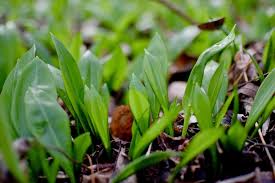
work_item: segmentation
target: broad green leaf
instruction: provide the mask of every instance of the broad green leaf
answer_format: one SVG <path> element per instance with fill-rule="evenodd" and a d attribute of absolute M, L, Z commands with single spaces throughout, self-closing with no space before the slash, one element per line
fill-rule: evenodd
<path fill-rule="evenodd" d="M 150 107 L 149 103 L 147 99 L 141 91 L 136 88 L 132 86 L 129 91 L 129 102 L 131 110 L 134 116 L 138 126 L 141 130 L 143 134 L 148 127 L 149 127 L 150 111 Z M 132 84 L 132 81 L 131 82 Z"/>
<path fill-rule="evenodd" d="M 263 59 L 264 66 L 264 70 L 267 71 L 271 71 L 274 67 L 275 69 L 275 56 L 274 52 L 275 48 L 275 30 L 273 29 L 270 34 L 270 36 L 268 40 L 268 41 L 265 46 L 262 61 Z"/>
<path fill-rule="evenodd" d="M 154 165 L 164 160 L 170 159 L 169 158 L 177 155 L 178 154 L 172 151 L 166 151 L 164 152 L 154 152 L 147 156 L 142 156 L 136 159 L 130 163 L 115 176 L 114 179 L 111 180 L 112 183 L 117 183 L 121 182 L 128 177 L 132 175 L 136 172 L 152 165 Z"/>
<path fill-rule="evenodd" d="M 228 80 L 227 71 L 226 73 L 225 67 L 225 63 L 221 63 L 213 75 L 210 81 L 208 89 L 208 95 L 210 103 L 210 107 L 211 113 L 216 113 L 216 111 L 218 111 L 220 107 L 223 102 L 227 92 Z M 215 111 L 215 106 L 217 106 L 217 108 Z"/>
<path fill-rule="evenodd" d="M 64 90 L 65 92 L 65 88 L 64 83 L 62 78 L 62 74 L 60 70 L 51 65 L 47 64 L 48 67 L 52 74 L 53 75 L 57 91 L 58 90 Z"/>
<path fill-rule="evenodd" d="M 235 25 L 231 30 L 230 34 L 221 41 L 217 43 L 203 52 L 199 57 L 195 65 L 192 70 L 188 80 L 187 86 L 185 92 L 185 94 L 183 98 L 183 102 L 184 112 L 188 114 L 189 112 L 190 114 L 191 107 L 190 109 L 191 104 L 191 100 L 193 91 L 196 83 L 200 86 L 201 86 L 203 77 L 204 70 L 206 65 L 212 57 L 221 51 L 225 48 L 231 43 L 232 43 L 235 38 Z M 190 119 L 185 119 L 185 121 L 182 133 L 184 137 L 186 135 L 189 122 Z"/>
<path fill-rule="evenodd" d="M 139 91 L 145 96 L 147 96 L 146 90 L 145 86 L 141 83 L 140 79 L 134 74 L 132 74 L 132 77 L 129 85 L 129 89 L 132 89 L 133 88 Z"/>
<path fill-rule="evenodd" d="M 83 160 L 85 154 L 87 150 L 88 149 L 92 142 L 91 143 L 91 138 L 89 132 L 85 132 L 87 133 L 84 133 L 80 135 L 76 138 L 74 139 L 73 144 L 73 150 L 74 158 L 77 162 L 81 163 Z"/>
<path fill-rule="evenodd" d="M 273 69 L 264 80 L 260 86 L 258 90 L 253 103 L 252 106 L 249 117 L 248 118 L 246 123 L 245 128 L 249 133 L 251 129 L 252 129 L 256 122 L 259 118 L 261 114 L 262 114 L 268 103 L 274 96 L 275 90 L 275 84 L 274 80 L 275 76 L 275 69 Z"/>
<path fill-rule="evenodd" d="M 129 94 L 129 105 L 130 103 L 131 112 L 133 113 L 135 120 L 137 123 L 138 128 L 141 130 L 142 134 L 147 130 L 149 126 L 150 112 L 150 107 L 148 102 L 146 98 L 142 93 L 135 89 L 130 89 Z"/>
<path fill-rule="evenodd" d="M 153 120 L 154 120 L 158 119 L 160 110 L 160 104 L 151 86 L 150 85 L 150 84 L 147 77 L 145 75 L 144 82 L 144 83 L 148 99 L 150 106 L 151 111 Z"/>
<path fill-rule="evenodd" d="M 90 89 L 89 90 L 86 86 L 85 89 L 85 96 L 84 100 L 85 106 L 92 121 L 93 125 L 95 128 L 97 133 L 101 139 L 106 150 L 109 154 L 111 151 L 111 147 L 109 134 L 108 121 L 108 110 L 106 106 L 106 104 L 103 99 L 93 86 L 92 85 Z"/>
<path fill-rule="evenodd" d="M 116 91 L 120 89 L 124 81 L 127 77 L 127 59 L 123 53 L 120 47 L 118 47 L 113 53 L 111 57 L 104 65 L 103 74 L 105 81 L 107 81 L 109 87 L 114 90 Z"/>
<path fill-rule="evenodd" d="M 31 135 L 29 130 L 26 125 L 26 110 L 24 100 L 25 95 L 27 90 L 31 87 L 38 85 L 47 85 L 48 79 L 49 78 L 39 77 L 47 71 L 42 67 L 41 66 L 41 62 L 38 58 L 34 58 L 31 62 L 18 72 L 18 78 L 15 86 L 13 90 L 13 95 L 10 114 L 11 116 L 11 120 L 13 127 L 16 131 L 19 136 L 22 137 L 27 137 Z"/>
<path fill-rule="evenodd" d="M 213 61 L 208 62 L 205 67 L 204 72 L 202 83 L 202 86 L 206 93 L 207 91 L 208 93 L 208 89 L 209 87 L 210 81 L 217 69 L 219 65 L 218 63 L 212 60 Z"/>
<path fill-rule="evenodd" d="M 202 88 L 201 88 L 196 84 L 194 91 L 192 103 L 192 107 L 196 117 L 198 120 L 199 126 L 201 130 L 202 131 L 203 131 L 213 126 L 212 121 L 211 112 L 210 102 L 208 97 Z"/>
<path fill-rule="evenodd" d="M 82 77 L 84 80 L 86 85 L 90 88 L 91 84 L 92 85 L 98 90 L 100 89 L 102 83 L 103 77 L 103 69 L 102 65 L 98 59 L 89 51 L 87 51 L 83 56 L 80 61 L 78 65 L 81 72 Z"/>
<path fill-rule="evenodd" d="M 177 33 L 174 34 L 171 38 L 168 43 L 168 49 L 169 61 L 174 61 L 192 42 L 199 34 L 200 33 L 200 29 L 196 26 L 189 26 L 187 27 L 186 27 L 181 31 Z"/>
<path fill-rule="evenodd" d="M 7 78 L 4 84 L 1 96 L 3 96 L 3 101 L 5 104 L 5 106 L 4 111 L 5 109 L 5 114 L 7 114 L 8 125 L 13 138 L 14 138 L 19 135 L 16 129 L 13 124 L 11 117 L 11 113 L 10 113 L 12 106 L 15 90 L 16 84 L 20 73 L 22 73 L 23 68 L 27 65 L 34 59 L 35 55 L 35 46 L 33 46 L 30 50 L 25 53 L 18 61 L 16 65 L 10 73 Z"/>
<path fill-rule="evenodd" d="M 106 109 L 109 109 L 110 97 L 110 95 L 107 84 L 106 83 L 102 86 L 101 90 L 101 94 L 104 104 L 105 102 Z"/>
<path fill-rule="evenodd" d="M 152 141 L 160 135 L 160 134 L 168 125 L 173 123 L 173 122 L 177 117 L 180 110 L 180 107 L 178 106 L 174 106 L 176 107 L 171 107 L 169 111 L 158 121 L 154 122 L 152 126 L 144 133 L 139 142 L 136 146 L 133 151 L 133 157 L 131 158 L 135 159 L 140 156 Z"/>
<path fill-rule="evenodd" d="M 82 108 L 84 100 L 84 85 L 77 64 L 70 53 L 69 52 L 61 42 L 53 35 L 51 35 L 53 41 L 58 55 L 59 61 L 59 65 L 61 70 L 62 76 L 63 79 L 66 92 L 76 114 L 81 124 L 85 131 L 88 131 L 89 127 L 87 123 L 88 120 L 86 118 L 87 114 L 85 113 L 86 111 Z M 92 130 L 93 132 L 93 126 L 92 128 L 91 126 Z"/>
<path fill-rule="evenodd" d="M 33 63 L 33 67 L 30 67 L 31 70 L 26 70 L 23 76 L 25 79 L 29 77 L 25 77 L 27 73 L 35 73 L 34 77 L 29 78 L 36 81 L 33 85 L 29 86 L 26 91 L 23 103 L 24 103 L 25 113 L 25 119 L 24 123 L 28 128 L 33 136 L 45 147 L 56 147 L 60 149 L 71 157 L 72 157 L 72 151 L 70 130 L 69 121 L 66 113 L 56 101 L 57 95 L 54 80 L 46 64 L 37 58 Z M 69 176 L 72 182 L 76 181 L 75 180 L 73 170 L 73 166 L 70 160 L 67 159 L 64 155 L 59 152 L 49 149 L 50 153 L 61 162 L 61 165 Z M 38 76 L 43 75 L 43 78 Z"/>
<path fill-rule="evenodd" d="M 12 146 L 12 137 L 10 133 L 9 127 L 7 122 L 8 122 L 6 118 L 5 117 L 6 115 L 2 112 L 4 112 L 3 97 L 0 96 L 0 127 L 1 125 L 0 132 L 0 138 L 4 140 L 1 140 L 0 143 L 0 150 L 1 160 L 3 160 L 5 164 L 8 168 L 9 170 L 16 179 L 18 182 L 25 183 L 27 182 L 27 180 L 23 173 L 23 171 L 18 167 L 20 167 L 19 162 L 19 158 Z"/>
<path fill-rule="evenodd" d="M 168 110 L 168 98 L 167 83 L 165 75 L 162 73 L 164 72 L 162 66 L 166 62 L 161 63 L 161 62 L 157 60 L 159 58 L 154 56 L 148 52 L 145 52 L 144 65 L 144 70 L 150 84 L 163 110 L 166 111 Z"/>
<path fill-rule="evenodd" d="M 190 143 L 186 148 L 186 149 L 182 154 L 182 159 L 178 165 L 177 165 L 173 171 L 171 176 L 169 178 L 169 182 L 173 182 L 173 181 L 178 173 L 181 169 L 183 167 L 186 165 L 193 159 L 198 155 L 202 153 L 207 149 L 213 145 L 224 133 L 224 130 L 221 128 L 210 128 L 196 134 L 193 138 Z"/>
<path fill-rule="evenodd" d="M 167 50 L 159 34 L 156 33 L 150 42 L 147 50 L 149 53 L 155 57 L 156 57 L 156 60 L 161 69 L 159 74 L 163 74 L 165 78 L 167 77 L 168 67 L 168 61 Z"/>
<path fill-rule="evenodd" d="M 242 149 L 245 141 L 247 137 L 247 132 L 243 126 L 241 125 L 239 121 L 236 121 L 230 128 L 227 133 L 222 139 L 222 142 L 225 148 L 229 151 L 235 151 L 240 152 Z"/>

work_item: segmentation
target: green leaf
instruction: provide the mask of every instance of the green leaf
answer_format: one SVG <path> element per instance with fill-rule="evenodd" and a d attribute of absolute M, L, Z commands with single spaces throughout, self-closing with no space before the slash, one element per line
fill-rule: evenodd
<path fill-rule="evenodd" d="M 193 159 L 198 155 L 205 151 L 205 150 L 209 148 L 224 134 L 224 130 L 221 128 L 210 128 L 196 134 L 193 138 L 190 143 L 186 148 L 186 149 L 182 154 L 182 159 L 178 165 L 177 165 L 173 171 L 171 176 L 169 178 L 169 182 L 173 182 L 173 181 L 175 177 L 181 169 L 183 167 L 186 165 Z"/>
<path fill-rule="evenodd" d="M 213 61 L 209 61 L 206 65 L 204 71 L 203 79 L 202 82 L 202 86 L 206 93 L 207 91 L 208 93 L 208 89 L 209 87 L 210 81 L 217 69 L 219 65 L 218 63 L 212 60 Z"/>
<path fill-rule="evenodd" d="M 106 83 L 102 86 L 101 90 L 101 94 L 104 104 L 105 102 L 106 109 L 109 109 L 110 97 L 110 95 L 107 84 Z"/>
<path fill-rule="evenodd" d="M 160 135 L 160 134 L 168 125 L 173 123 L 173 122 L 177 117 L 180 110 L 180 107 L 178 106 L 174 106 L 176 107 L 171 107 L 169 111 L 158 121 L 154 122 L 152 126 L 144 133 L 139 142 L 136 146 L 133 151 L 133 157 L 131 158 L 135 159 L 140 156 L 152 141 Z"/>
<path fill-rule="evenodd" d="M 213 126 L 212 121 L 211 113 L 210 102 L 208 97 L 202 88 L 201 88 L 196 84 L 194 91 L 192 103 L 192 107 L 196 117 L 198 120 L 199 126 L 201 130 L 202 131 L 212 127 Z"/>
<path fill-rule="evenodd" d="M 159 34 L 156 33 L 150 42 L 147 50 L 149 53 L 155 57 L 157 62 L 161 69 L 161 72 L 164 76 L 165 79 L 167 77 L 168 67 L 168 61 L 167 50 L 164 43 L 161 38 Z"/>
<path fill-rule="evenodd" d="M 220 126 L 220 125 L 222 122 L 223 118 L 228 110 L 229 107 L 235 95 L 235 92 L 231 92 L 233 93 L 229 96 L 224 104 L 221 109 L 216 116 L 216 125 L 215 125 L 216 127 Z"/>
<path fill-rule="evenodd" d="M 27 182 L 27 180 L 22 171 L 19 167 L 20 167 L 19 162 L 19 158 L 14 150 L 12 146 L 12 137 L 10 133 L 9 127 L 6 118 L 3 117 L 7 117 L 6 116 L 4 112 L 3 98 L 4 97 L 0 96 L 0 127 L 1 125 L 0 132 L 0 138 L 5 140 L 1 140 L 0 143 L 0 152 L 1 158 L 4 162 L 6 166 L 7 166 L 9 170 L 16 179 L 18 182 L 25 183 Z"/>
<path fill-rule="evenodd" d="M 251 129 L 252 129 L 256 122 L 259 118 L 261 114 L 262 114 L 268 103 L 271 99 L 273 96 L 275 92 L 275 84 L 274 80 L 275 76 L 275 69 L 273 69 L 264 80 L 260 86 L 255 97 L 249 116 L 246 123 L 245 128 L 249 133 Z"/>
<path fill-rule="evenodd" d="M 150 84 L 158 100 L 161 105 L 163 110 L 166 111 L 168 110 L 168 95 L 166 79 L 166 75 L 162 74 L 164 72 L 162 66 L 167 62 L 162 63 L 156 59 L 159 59 L 148 52 L 145 52 L 144 65 L 144 70 Z"/>
<path fill-rule="evenodd" d="M 201 86 L 203 78 L 204 70 L 206 65 L 213 56 L 221 51 L 225 48 L 231 43 L 232 43 L 235 38 L 235 25 L 231 30 L 230 34 L 221 41 L 217 43 L 203 52 L 199 57 L 195 65 L 192 70 L 188 80 L 187 86 L 185 92 L 185 94 L 183 98 L 183 102 L 184 112 L 188 114 L 189 112 L 190 114 L 191 107 L 190 109 L 192 95 L 196 83 L 200 86 Z M 182 133 L 184 137 L 186 135 L 189 122 L 190 119 L 185 119 L 185 121 Z"/>
<path fill-rule="evenodd" d="M 85 87 L 85 96 L 84 103 L 90 117 L 95 128 L 97 133 L 101 139 L 106 150 L 109 154 L 111 151 L 111 147 L 109 134 L 108 121 L 108 110 L 106 106 L 106 104 L 103 99 L 93 86 L 90 87 L 92 88 Z"/>
<path fill-rule="evenodd" d="M 70 53 L 69 52 L 61 42 L 53 35 L 51 35 L 53 41 L 58 55 L 59 61 L 59 65 L 61 70 L 62 76 L 63 79 L 66 92 L 75 112 L 81 124 L 85 131 L 88 131 L 89 127 L 87 123 L 88 120 L 86 118 L 85 110 L 82 108 L 84 100 L 84 85 L 77 64 Z M 92 128 L 91 126 L 92 130 L 93 132 L 93 126 Z"/>
<path fill-rule="evenodd" d="M 177 155 L 175 152 L 171 151 L 166 151 L 164 152 L 154 152 L 147 156 L 142 156 L 136 159 L 130 163 L 122 170 L 116 175 L 114 179 L 111 180 L 112 183 L 117 183 L 121 182 L 128 177 L 132 175 L 136 172 L 152 165 L 154 165 L 164 160 L 170 159 L 169 158 Z"/>
<path fill-rule="evenodd" d="M 28 87 L 25 94 L 24 101 L 24 105 L 26 117 L 24 123 L 28 128 L 33 136 L 45 147 L 56 147 L 60 149 L 71 157 L 72 157 L 72 153 L 71 138 L 69 122 L 68 118 L 66 113 L 56 101 L 57 96 L 55 86 L 54 80 L 46 64 L 37 58 L 32 65 L 31 70 L 25 70 L 26 74 L 29 73 L 34 73 L 36 77 L 29 78 L 37 81 L 33 85 Z M 72 182 L 76 181 L 75 180 L 73 170 L 73 166 L 70 160 L 67 159 L 64 155 L 57 151 L 49 150 L 50 153 L 61 162 L 61 165 L 69 176 Z M 27 80 L 27 75 L 21 75 Z M 44 77 L 37 77 L 42 75 Z"/>
<path fill-rule="evenodd" d="M 148 78 L 145 75 L 144 82 L 144 83 L 148 99 L 150 106 L 151 111 L 153 120 L 154 120 L 158 119 L 160 110 L 160 104 L 151 86 L 150 85 Z"/>
<path fill-rule="evenodd" d="M 213 75 L 210 81 L 208 88 L 208 93 L 210 103 L 210 107 L 211 113 L 213 113 L 215 114 L 219 109 L 221 105 L 219 104 L 223 103 L 225 97 L 227 92 L 228 80 L 227 72 L 225 69 L 225 63 L 221 63 Z M 215 106 L 218 105 L 218 107 L 215 111 Z"/>
<path fill-rule="evenodd" d="M 70 48 L 70 53 L 71 51 L 72 55 L 76 61 L 79 61 L 81 53 L 82 39 L 81 35 L 82 34 L 78 33 L 73 37 Z"/>
<path fill-rule="evenodd" d="M 108 59 L 104 66 L 103 73 L 104 78 L 110 88 L 116 91 L 120 89 L 121 88 L 124 81 L 127 77 L 127 59 L 123 53 L 120 47 L 118 47 L 113 53 L 110 59 Z"/>
<path fill-rule="evenodd" d="M 200 29 L 196 26 L 189 26 L 187 27 L 186 27 L 181 31 L 177 33 L 174 34 L 171 38 L 168 43 L 168 49 L 169 61 L 174 61 L 192 42 L 199 34 L 200 33 Z"/>
<path fill-rule="evenodd" d="M 74 158 L 77 162 L 81 163 L 87 150 L 91 145 L 92 141 L 91 143 L 91 138 L 89 132 L 85 132 L 87 133 L 84 133 L 80 135 L 76 138 L 74 139 L 73 144 L 73 148 Z"/>
<path fill-rule="evenodd" d="M 270 36 L 268 40 L 268 41 L 265 46 L 262 61 L 263 59 L 264 66 L 264 70 L 267 71 L 271 71 L 274 67 L 275 69 L 275 56 L 274 52 L 275 48 L 275 30 L 273 29 L 270 34 Z"/>
<path fill-rule="evenodd" d="M 224 146 L 227 150 L 231 152 L 231 151 L 235 151 L 240 152 L 242 149 L 245 141 L 247 137 L 247 132 L 243 126 L 241 125 L 239 121 L 236 121 L 230 128 L 227 133 L 228 134 L 223 137 L 225 138 L 222 138 L 222 142 Z"/>
<path fill-rule="evenodd" d="M 15 98 L 14 96 L 16 84 L 20 75 L 21 74 L 24 67 L 30 62 L 34 59 L 35 55 L 35 46 L 33 46 L 30 50 L 25 53 L 18 61 L 16 65 L 10 73 L 7 78 L 4 84 L 1 96 L 3 96 L 3 100 L 5 107 L 3 110 L 5 110 L 5 114 L 7 114 L 8 125 L 13 138 L 14 138 L 19 135 L 16 129 L 13 124 L 11 117 L 11 113 L 10 112 L 12 107 L 13 99 Z"/>
<path fill-rule="evenodd" d="M 82 77 L 84 80 L 86 85 L 90 88 L 91 84 L 92 85 L 98 90 L 100 89 L 102 83 L 103 77 L 103 69 L 102 65 L 98 59 L 89 51 L 87 51 L 83 56 L 80 61 L 78 65 L 81 72 Z"/>
<path fill-rule="evenodd" d="M 143 134 L 149 127 L 150 111 L 150 106 L 147 99 L 142 92 L 137 89 L 133 87 L 129 89 L 129 102 L 131 110 L 134 116 L 138 126 L 141 130 Z"/>
<path fill-rule="evenodd" d="M 62 74 L 60 70 L 51 65 L 47 64 L 49 65 L 47 65 L 52 74 L 53 75 L 57 91 L 58 90 L 64 90 L 65 92 L 65 88 L 64 83 L 62 78 Z"/>

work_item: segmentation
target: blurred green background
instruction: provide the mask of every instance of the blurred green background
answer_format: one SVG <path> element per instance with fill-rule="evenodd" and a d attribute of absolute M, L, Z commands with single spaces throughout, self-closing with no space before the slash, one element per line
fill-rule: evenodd
<path fill-rule="evenodd" d="M 78 60 L 86 49 L 91 49 L 96 56 L 102 58 L 110 53 L 119 45 L 130 61 L 138 60 L 140 55 L 148 44 L 149 40 L 155 32 L 159 33 L 165 41 L 167 45 L 171 62 L 183 52 L 192 56 L 196 57 L 205 49 L 225 36 L 223 32 L 218 30 L 214 31 L 201 31 L 177 15 L 172 11 L 156 0 L 47 0 L 0 0 L 0 90 L 6 77 L 15 64 L 18 57 L 35 43 L 37 48 L 37 55 L 46 62 L 58 67 L 57 60 L 50 37 L 50 32 L 54 34 L 59 39 L 69 48 L 75 59 Z M 269 32 L 274 28 L 275 22 L 275 0 L 169 0 L 197 22 L 202 23 L 206 22 L 214 18 L 225 17 L 225 21 L 224 28 L 230 30 L 234 24 L 237 24 L 238 30 L 243 39 L 243 44 L 253 41 L 261 41 L 266 39 Z"/>

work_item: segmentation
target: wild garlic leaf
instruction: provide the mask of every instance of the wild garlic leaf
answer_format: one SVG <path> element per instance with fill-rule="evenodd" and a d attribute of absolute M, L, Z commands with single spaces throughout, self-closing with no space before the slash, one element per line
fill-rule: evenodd
<path fill-rule="evenodd" d="M 275 69 L 273 69 L 264 80 L 261 84 L 258 90 L 253 103 L 252 106 L 249 117 L 248 118 L 246 123 L 245 128 L 249 133 L 252 128 L 253 128 L 256 122 L 259 118 L 260 116 L 263 112 L 269 101 L 274 97 L 275 89 L 275 84 L 274 80 L 275 76 Z"/>
<path fill-rule="evenodd" d="M 81 34 L 79 33 L 78 33 L 73 37 L 70 47 L 70 52 L 71 52 L 74 59 L 78 62 L 80 58 L 81 52 L 82 40 Z"/>
<path fill-rule="evenodd" d="M 4 84 L 3 89 L 1 93 L 1 96 L 3 96 L 3 100 L 5 107 L 3 110 L 5 110 L 5 114 L 7 114 L 8 125 L 13 138 L 18 137 L 19 133 L 13 126 L 14 125 L 11 118 L 11 113 L 10 113 L 12 106 L 15 90 L 16 85 L 19 75 L 22 71 L 25 66 L 27 65 L 34 59 L 35 55 L 35 51 L 36 49 L 34 45 L 33 47 L 24 54 L 18 61 L 16 65 L 10 73 L 7 78 Z"/>
<path fill-rule="evenodd" d="M 154 56 L 158 62 L 158 66 L 159 64 L 161 68 L 160 74 L 164 75 L 165 79 L 167 77 L 168 67 L 168 61 L 167 50 L 164 43 L 161 38 L 159 34 L 156 33 L 150 42 L 148 47 L 147 50 L 150 54 Z"/>
<path fill-rule="evenodd" d="M 73 142 L 73 151 L 74 157 L 77 162 L 81 163 L 83 159 L 86 152 L 91 145 L 92 141 L 91 140 L 90 134 L 91 133 L 87 132 L 85 133 L 84 133 L 75 138 Z"/>
<path fill-rule="evenodd" d="M 217 114 L 216 113 L 220 107 L 223 102 L 227 92 L 228 80 L 227 72 L 225 67 L 225 63 L 221 63 L 213 75 L 210 81 L 207 92 L 209 99 L 210 103 L 210 107 L 211 113 Z M 215 109 L 215 106 L 217 106 L 217 109 Z"/>
<path fill-rule="evenodd" d="M 31 70 L 26 70 L 22 76 L 27 80 L 26 74 L 31 73 L 35 73 L 34 77 L 30 77 L 28 78 L 37 82 L 27 88 L 23 102 L 25 111 L 25 119 L 24 123 L 38 142 L 39 142 L 45 147 L 56 147 L 67 153 L 72 158 L 72 150 L 70 129 L 69 125 L 69 121 L 66 113 L 56 101 L 57 95 L 55 87 L 54 80 L 46 64 L 37 58 L 33 63 L 33 67 L 30 67 Z M 57 151 L 49 149 L 50 153 L 61 162 L 61 165 L 69 176 L 72 182 L 76 181 L 75 180 L 73 170 L 73 166 L 70 160 L 61 153 Z M 42 75 L 44 77 L 38 77 Z"/>
<path fill-rule="evenodd" d="M 208 97 L 204 90 L 197 85 L 199 84 L 196 84 L 194 91 L 192 103 L 192 107 L 196 117 L 198 119 L 198 123 L 201 130 L 202 131 L 203 131 L 212 127 L 213 126 L 212 122 L 211 111 L 210 102 Z"/>
<path fill-rule="evenodd" d="M 151 86 L 147 77 L 145 75 L 144 78 L 144 83 L 146 91 L 146 92 L 150 106 L 151 111 L 153 120 L 154 120 L 158 119 L 160 110 L 160 103 L 157 98 Z"/>
<path fill-rule="evenodd" d="M 267 71 L 271 71 L 274 67 L 275 69 L 275 56 L 274 52 L 275 48 L 275 30 L 273 29 L 270 34 L 270 36 L 265 46 L 262 61 L 263 59 L 264 66 L 264 70 Z"/>
<path fill-rule="evenodd" d="M 93 86 L 90 87 L 92 88 L 85 87 L 85 94 L 84 103 L 92 122 L 97 134 L 100 138 L 107 152 L 109 153 L 111 152 L 111 148 L 109 132 L 108 121 L 108 110 L 106 106 L 106 104 L 103 99 Z"/>
<path fill-rule="evenodd" d="M 84 80 L 86 85 L 90 88 L 91 84 L 92 85 L 98 90 L 100 89 L 103 79 L 103 67 L 98 58 L 89 51 L 86 51 L 85 53 L 78 64 L 82 77 Z"/>
<path fill-rule="evenodd" d="M 133 88 L 129 90 L 129 101 L 130 107 L 138 126 L 141 130 L 143 134 L 149 127 L 150 111 L 150 106 L 146 97 L 139 91 Z"/>
<path fill-rule="evenodd" d="M 164 72 L 162 67 L 162 65 L 166 63 L 159 63 L 161 62 L 157 60 L 158 58 L 146 51 L 145 53 L 144 62 L 144 70 L 150 84 L 163 110 L 166 111 L 168 110 L 168 95 L 166 79 L 165 75 L 162 73 Z"/>
<path fill-rule="evenodd" d="M 88 121 L 86 117 L 87 115 L 85 109 L 83 109 L 84 95 L 84 84 L 82 80 L 80 72 L 78 68 L 77 64 L 72 56 L 62 43 L 53 35 L 51 35 L 53 41 L 58 55 L 59 60 L 59 64 L 63 79 L 66 92 L 75 112 L 77 116 L 77 117 L 85 131 L 89 131 L 89 126 L 86 121 Z M 92 131 L 93 131 L 93 127 L 90 127 Z"/>
<path fill-rule="evenodd" d="M 236 121 L 229 129 L 227 133 L 222 139 L 222 141 L 221 141 L 224 146 L 229 152 L 233 151 L 240 152 L 242 149 L 247 137 L 247 132 L 244 127 L 243 127 L 239 121 Z"/>
<path fill-rule="evenodd" d="M 175 107 L 171 107 L 167 113 L 161 118 L 157 121 L 153 123 L 151 127 L 144 133 L 139 142 L 135 147 L 133 151 L 133 157 L 131 158 L 135 159 L 139 157 L 153 140 L 159 136 L 168 125 L 173 123 L 173 122 L 177 117 L 180 110 L 180 107 L 178 106 L 173 106 Z"/>
<path fill-rule="evenodd" d="M 196 84 L 197 83 L 200 87 L 202 83 L 204 70 L 206 65 L 213 56 L 221 51 L 225 48 L 231 43 L 232 43 L 235 38 L 235 25 L 231 30 L 230 34 L 221 41 L 217 43 L 203 52 L 199 57 L 194 67 L 193 68 L 189 77 L 187 85 L 183 99 L 183 105 L 185 113 L 187 114 L 191 113 L 191 103 L 192 93 L 194 92 L 194 88 Z M 189 122 L 189 119 L 185 119 L 186 121 L 183 128 L 182 133 L 184 137 L 186 135 Z"/>

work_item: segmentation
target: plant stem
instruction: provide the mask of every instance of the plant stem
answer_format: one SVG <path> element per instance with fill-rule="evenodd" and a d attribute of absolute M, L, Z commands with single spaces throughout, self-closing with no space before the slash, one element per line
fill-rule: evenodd
<path fill-rule="evenodd" d="M 157 2 L 163 5 L 169 9 L 182 18 L 191 24 L 194 25 L 198 24 L 195 20 L 188 15 L 180 8 L 175 4 L 171 2 L 168 0 L 154 0 Z"/>

